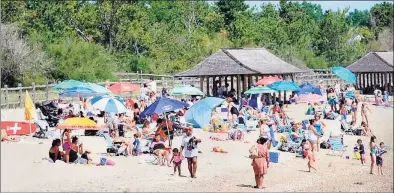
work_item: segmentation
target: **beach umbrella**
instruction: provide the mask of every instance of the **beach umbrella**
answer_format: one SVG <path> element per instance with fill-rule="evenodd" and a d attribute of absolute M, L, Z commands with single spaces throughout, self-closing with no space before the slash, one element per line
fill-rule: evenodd
<path fill-rule="evenodd" d="M 110 112 L 117 114 L 119 113 L 123 113 L 127 112 L 127 107 L 120 101 L 114 97 L 104 96 L 98 96 L 90 100 L 90 102 L 92 105 L 92 107 L 101 111 Z"/>
<path fill-rule="evenodd" d="M 281 80 L 281 78 L 276 76 L 268 76 L 264 77 L 258 81 L 257 81 L 255 85 L 262 85 L 264 86 L 269 85 L 273 83 Z"/>
<path fill-rule="evenodd" d="M 218 106 L 222 104 L 225 100 L 225 99 L 214 97 L 208 97 L 201 100 L 196 103 L 186 112 L 185 117 L 185 118 L 187 122 L 192 124 L 194 128 L 195 127 L 198 128 L 202 128 L 210 124 L 211 114 L 213 109 Z"/>
<path fill-rule="evenodd" d="M 322 95 L 314 94 L 303 94 L 305 95 L 300 95 L 299 100 L 298 102 L 303 103 L 309 103 L 320 102 L 325 101 L 325 99 Z"/>
<path fill-rule="evenodd" d="M 58 129 L 81 129 L 98 130 L 102 128 L 102 127 L 97 125 L 95 122 L 87 118 L 69 118 L 67 119 L 61 123 L 60 122 L 57 126 Z"/>
<path fill-rule="evenodd" d="M 101 95 L 92 89 L 84 86 L 77 86 L 64 90 L 64 91 L 59 93 L 59 96 L 64 97 L 85 97 L 96 96 Z"/>
<path fill-rule="evenodd" d="M 141 118 L 143 118 L 147 116 L 151 116 L 154 114 L 158 114 L 170 112 L 183 108 L 188 106 L 188 104 L 174 99 L 172 99 L 160 97 L 153 103 L 146 108 L 140 115 Z M 168 123 L 167 116 L 165 116 L 167 127 L 168 128 Z M 171 147 L 171 141 L 170 137 L 169 137 L 169 144 Z M 168 137 L 169 135 L 170 136 L 169 132 L 169 130 L 167 130 L 168 132 Z"/>
<path fill-rule="evenodd" d="M 100 85 L 93 83 L 86 83 L 82 85 L 84 86 L 91 89 L 97 93 L 101 95 L 104 95 L 111 94 L 111 91 L 110 91 L 104 87 Z"/>
<path fill-rule="evenodd" d="M 352 99 L 356 98 L 355 94 L 352 92 L 346 92 L 345 97 L 345 98 L 349 98 Z"/>
<path fill-rule="evenodd" d="M 108 89 L 109 90 L 113 93 L 117 93 L 130 92 L 136 92 L 140 90 L 140 86 L 138 85 L 127 82 L 119 82 L 121 83 L 116 83 L 110 86 Z"/>
<path fill-rule="evenodd" d="M 356 81 L 356 75 L 349 70 L 349 69 L 342 67 L 332 67 L 332 72 L 341 79 L 348 82 L 353 83 L 357 82 Z"/>
<path fill-rule="evenodd" d="M 295 91 L 300 90 L 300 87 L 296 84 L 292 82 L 284 80 L 282 81 L 278 81 L 273 83 L 267 86 L 270 88 L 277 91 Z"/>
<path fill-rule="evenodd" d="M 193 87 L 189 85 L 179 85 L 181 86 L 177 86 L 169 93 L 172 95 L 197 95 L 201 96 L 205 95 L 202 91 L 195 87 Z"/>
<path fill-rule="evenodd" d="M 296 92 L 298 95 L 311 94 L 313 93 L 314 94 L 322 95 L 321 89 L 314 85 L 309 83 L 304 83 L 300 85 L 300 90 L 296 91 Z"/>
<path fill-rule="evenodd" d="M 253 87 L 250 89 L 246 91 L 245 90 L 245 94 L 253 94 L 268 93 L 272 93 L 276 91 L 268 87 L 264 86 L 256 86 L 258 87 Z"/>
<path fill-rule="evenodd" d="M 75 80 L 65 80 L 53 87 L 53 89 L 58 90 L 64 90 L 70 88 L 75 87 L 79 85 L 82 85 L 83 83 L 83 82 Z"/>
<path fill-rule="evenodd" d="M 24 115 L 25 113 L 25 120 L 29 121 L 30 132 L 31 134 L 31 125 L 30 121 L 35 118 L 34 117 L 35 111 L 34 113 L 35 108 L 32 100 L 27 90 L 26 89 L 24 104 L 25 110 Z"/>

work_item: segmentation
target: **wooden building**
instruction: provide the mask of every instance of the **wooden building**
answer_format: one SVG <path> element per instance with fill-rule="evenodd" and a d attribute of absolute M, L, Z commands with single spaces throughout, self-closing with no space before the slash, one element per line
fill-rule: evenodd
<path fill-rule="evenodd" d="M 198 77 L 200 80 L 200 89 L 208 95 L 214 95 L 215 91 L 223 84 L 229 84 L 229 88 L 237 90 L 238 96 L 249 88 L 251 82 L 255 82 L 264 76 L 277 75 L 283 79 L 294 80 L 293 74 L 307 71 L 296 67 L 282 60 L 264 48 L 251 48 L 229 49 L 223 48 L 202 61 L 194 67 L 186 71 L 175 74 L 175 77 Z"/>
<path fill-rule="evenodd" d="M 356 88 L 364 91 L 364 93 L 370 93 L 373 89 L 374 86 L 378 86 L 382 89 L 391 89 L 393 85 L 393 51 L 389 52 L 370 52 L 361 58 L 357 61 L 347 67 L 351 71 L 357 75 Z"/>

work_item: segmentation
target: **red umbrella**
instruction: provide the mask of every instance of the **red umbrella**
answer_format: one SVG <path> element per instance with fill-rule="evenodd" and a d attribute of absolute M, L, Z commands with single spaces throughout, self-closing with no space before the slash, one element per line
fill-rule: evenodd
<path fill-rule="evenodd" d="M 259 80 L 256 84 L 256 85 L 260 85 L 264 86 L 269 85 L 273 83 L 281 80 L 282 79 L 276 76 L 267 76 Z"/>
<path fill-rule="evenodd" d="M 121 83 L 116 83 L 110 86 L 108 90 L 109 90 L 113 93 L 131 92 L 132 92 L 141 90 L 139 89 L 141 88 L 137 85 L 127 82 L 119 82 Z"/>
<path fill-rule="evenodd" d="M 299 100 L 298 102 L 303 103 L 309 103 L 320 102 L 325 101 L 325 98 L 323 96 L 315 94 L 306 94 L 304 95 L 300 95 Z"/>

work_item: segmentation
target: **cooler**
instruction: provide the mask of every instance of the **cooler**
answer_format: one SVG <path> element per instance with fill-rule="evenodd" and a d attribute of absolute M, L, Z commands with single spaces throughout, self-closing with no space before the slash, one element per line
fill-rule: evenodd
<path fill-rule="evenodd" d="M 269 151 L 270 161 L 270 162 L 275 163 L 279 163 L 280 152 L 278 151 Z"/>

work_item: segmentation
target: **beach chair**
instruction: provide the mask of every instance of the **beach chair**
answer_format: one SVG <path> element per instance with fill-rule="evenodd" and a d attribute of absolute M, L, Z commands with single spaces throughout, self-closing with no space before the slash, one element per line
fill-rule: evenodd
<path fill-rule="evenodd" d="M 298 148 L 300 147 L 300 143 L 298 143 L 294 142 L 290 134 L 286 134 L 286 142 L 282 144 L 282 145 L 281 149 L 286 152 L 296 153 Z"/>
<path fill-rule="evenodd" d="M 292 126 L 283 124 L 283 122 L 281 118 L 280 118 L 278 114 L 274 114 L 276 115 L 273 115 L 273 118 L 277 127 L 277 132 L 282 133 L 286 131 L 290 131 L 288 130 L 292 128 L 290 127 Z"/>
<path fill-rule="evenodd" d="M 355 131 L 354 131 L 346 120 L 342 119 L 343 120 L 340 120 L 341 125 L 341 129 L 345 134 L 350 135 L 354 135 Z"/>
<path fill-rule="evenodd" d="M 159 159 L 158 155 L 154 152 L 153 148 L 151 148 L 151 146 L 153 139 L 152 140 L 147 143 L 147 144 L 149 148 L 149 154 L 152 158 L 151 160 L 147 160 L 146 162 L 154 165 L 157 165 L 159 161 Z M 162 163 L 163 165 L 166 163 L 166 159 L 164 158 L 163 157 L 161 165 Z"/>
<path fill-rule="evenodd" d="M 123 155 L 127 155 L 127 153 L 126 148 L 121 147 L 121 144 L 114 144 L 109 134 L 110 133 L 103 133 L 102 135 L 104 138 L 107 144 L 107 151 L 106 149 L 107 154 L 111 155 L 112 154 L 116 156 Z"/>
<path fill-rule="evenodd" d="M 268 114 L 269 110 L 270 110 L 269 106 L 264 106 L 262 110 L 264 113 Z"/>
<path fill-rule="evenodd" d="M 330 146 L 328 153 L 327 151 L 327 155 L 338 155 L 342 157 L 344 152 L 346 151 L 347 146 L 344 146 L 342 142 L 341 138 L 329 138 L 328 141 L 331 147 Z"/>

